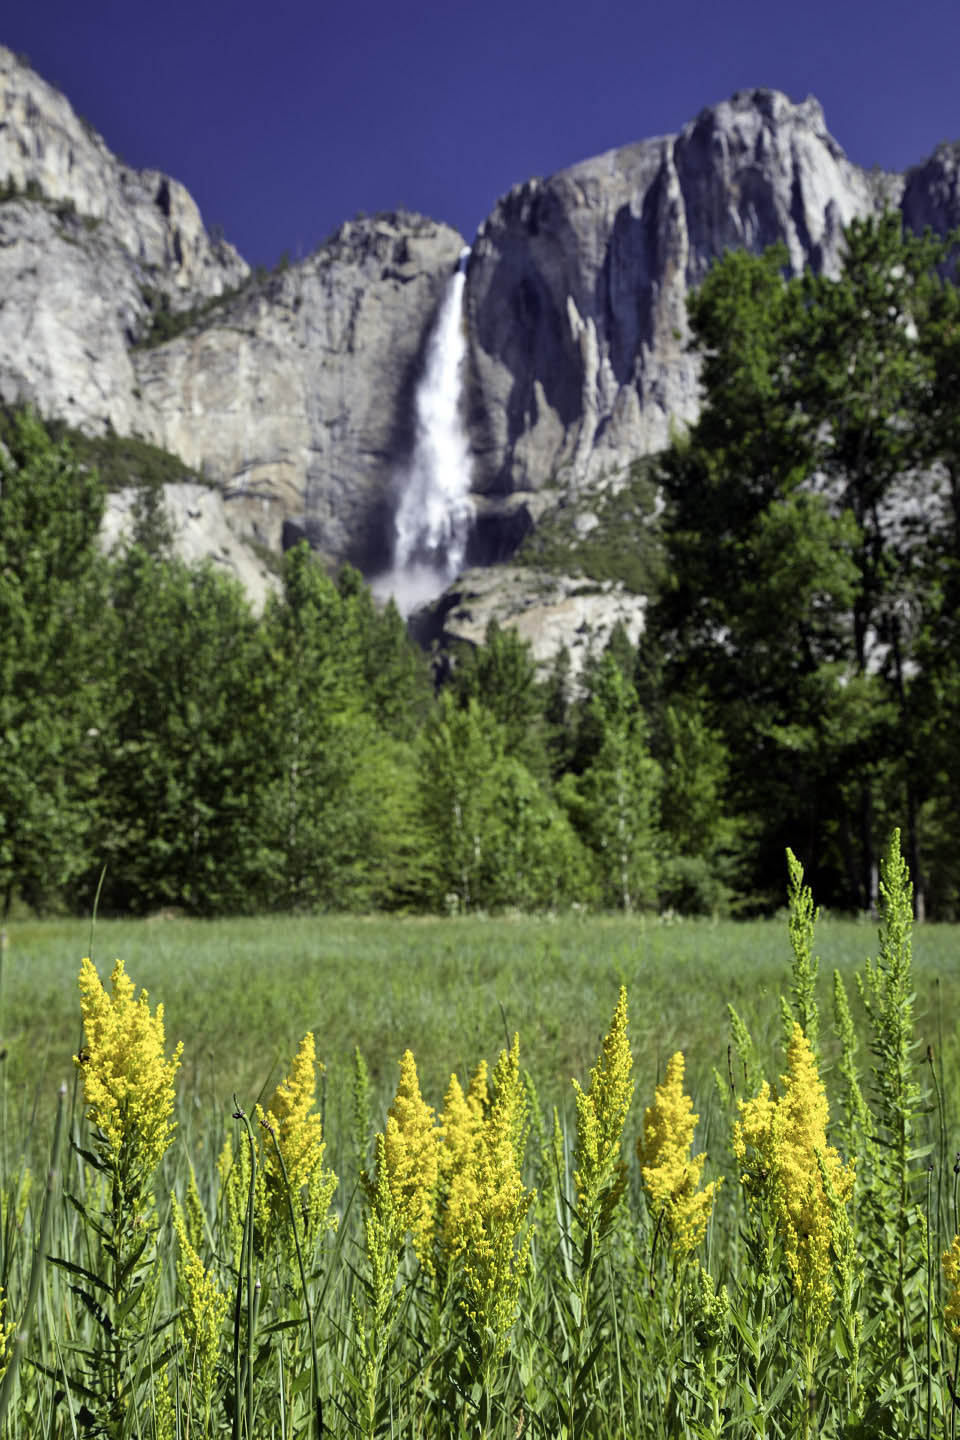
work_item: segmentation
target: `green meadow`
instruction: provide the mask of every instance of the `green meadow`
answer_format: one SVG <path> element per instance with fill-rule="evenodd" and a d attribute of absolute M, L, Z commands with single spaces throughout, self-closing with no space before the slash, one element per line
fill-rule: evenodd
<path fill-rule="evenodd" d="M 956 1153 L 960 1143 L 958 927 L 919 926 L 911 937 L 902 890 L 884 924 L 820 918 L 812 951 L 796 895 L 792 939 L 788 915 L 747 923 L 600 917 L 314 918 L 11 922 L 3 955 L 2 1169 L 0 1191 L 0 1434 L 11 1437 L 279 1440 L 351 1436 L 473 1440 L 683 1440 L 955 1437 L 960 1295 Z M 81 1034 L 78 969 L 91 953 L 104 988 L 85 992 L 88 1033 Z M 116 957 L 150 1006 L 109 989 Z M 850 1001 L 846 1035 L 833 1004 L 836 971 Z M 317 1075 L 298 1048 L 309 1030 L 316 1038 Z M 58 1122 L 61 1147 L 47 1186 L 42 1179 Z M 121 1074 L 133 1076 L 132 1102 L 112 1100 Z M 166 1058 L 183 1042 L 173 1097 Z"/>
<path fill-rule="evenodd" d="M 424 1092 L 439 1102 L 451 1071 L 469 1070 L 482 1055 L 492 1060 L 514 1030 L 520 1033 L 522 1063 L 536 1078 L 543 1104 L 570 1104 L 572 1077 L 587 1074 L 621 983 L 631 996 L 631 1035 L 641 1093 L 652 1089 L 670 1055 L 681 1049 L 704 1100 L 713 1068 L 727 1072 L 728 1003 L 746 1020 L 766 1062 L 775 1062 L 779 1039 L 778 998 L 788 985 L 791 954 L 785 916 L 747 922 L 609 917 L 509 918 L 278 917 L 207 921 L 162 916 L 146 920 L 98 922 L 92 934 L 89 921 L 29 921 L 10 925 L 2 979 L 3 1037 L 8 1095 L 22 1114 L 54 1095 L 59 1079 L 70 1079 L 79 1040 L 77 977 L 81 957 L 90 953 L 105 978 L 117 956 L 154 1001 L 163 1002 L 168 1039 L 185 1044 L 179 1091 L 202 1099 L 202 1107 L 227 1106 L 234 1092 L 249 1102 L 274 1083 L 305 1031 L 313 1030 L 330 1091 L 349 1084 L 355 1048 L 361 1049 L 384 1106 L 393 1094 L 400 1055 L 409 1047 L 415 1052 Z M 912 940 L 918 1039 L 941 1050 L 946 1075 L 960 1077 L 960 926 L 932 925 L 918 928 Z M 854 974 L 877 949 L 877 926 L 870 921 L 820 919 L 816 935 L 820 1002 L 829 1011 L 832 970 L 842 972 L 856 1009 Z"/>

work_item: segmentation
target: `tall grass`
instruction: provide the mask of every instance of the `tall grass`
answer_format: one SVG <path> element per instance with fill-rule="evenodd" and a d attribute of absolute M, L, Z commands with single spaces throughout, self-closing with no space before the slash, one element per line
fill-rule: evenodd
<path fill-rule="evenodd" d="M 910 937 L 902 893 L 882 928 L 832 921 L 798 924 L 798 890 L 793 923 L 655 925 L 635 920 L 278 921 L 207 925 L 176 919 L 98 925 L 92 947 L 102 977 L 120 953 L 130 974 L 164 1005 L 169 1042 L 184 1040 L 172 1143 L 148 1176 L 109 1148 L 84 1107 L 77 972 L 90 927 L 66 923 L 12 926 L 3 981 L 4 1097 L 0 1192 L 0 1279 L 8 1372 L 0 1397 L 9 1436 L 569 1436 L 955 1436 L 957 1352 L 943 1314 L 954 1290 L 939 1261 L 957 1231 L 958 1059 L 950 1016 L 960 991 L 955 930 L 925 927 Z M 846 1204 L 822 1145 L 807 1169 L 825 1168 L 818 1220 L 829 1227 L 829 1293 L 797 1286 L 785 1205 L 759 1149 L 733 1154 L 735 1128 L 761 1074 L 789 1098 L 788 1022 L 802 1018 L 814 1041 L 832 1119 L 827 1138 L 858 1177 Z M 644 1112 L 691 1113 L 662 1097 L 671 1055 L 684 1052 L 683 1086 L 700 1118 L 687 1161 L 654 1146 Z M 634 1099 L 620 1134 L 601 1098 L 619 987 L 627 987 Z M 411 1216 L 434 1129 L 430 1108 L 444 1114 L 446 1157 L 429 1186 L 432 1229 L 418 1230 Z M 681 1243 L 683 1206 L 722 1176 L 706 1229 L 689 1251 Z M 69 1081 L 65 1122 L 71 1144 L 61 1167 L 49 1159 L 59 1079 Z M 294 1058 L 307 1030 L 328 1069 L 310 1080 Z M 680 1165 L 672 1191 L 650 1184 L 654 1163 Z M 416 1056 L 414 1096 L 408 1067 L 401 1095 L 399 1059 L 408 1046 Z M 589 1153 L 592 1102 L 605 1141 Z M 414 1114 L 428 1150 L 414 1151 Z M 835 1009 L 835 970 L 848 1008 Z M 458 1074 L 464 1110 L 448 1082 Z"/>

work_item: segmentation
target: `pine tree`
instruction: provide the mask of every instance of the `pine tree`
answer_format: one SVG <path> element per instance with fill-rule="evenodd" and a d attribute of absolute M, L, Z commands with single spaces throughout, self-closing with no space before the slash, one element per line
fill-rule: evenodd
<path fill-rule="evenodd" d="M 111 644 L 104 592 L 105 565 L 95 546 L 104 507 L 104 491 L 96 473 L 75 463 L 67 443 L 55 444 L 37 417 L 25 412 L 14 417 L 0 452 L 0 907 L 5 918 L 15 893 L 36 906 L 62 898 L 89 862 L 87 847 L 94 824 L 102 763 Z"/>

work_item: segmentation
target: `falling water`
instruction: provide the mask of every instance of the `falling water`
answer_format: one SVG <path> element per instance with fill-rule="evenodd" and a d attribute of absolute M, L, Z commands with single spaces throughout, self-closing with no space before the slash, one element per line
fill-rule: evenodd
<path fill-rule="evenodd" d="M 402 489 L 394 520 L 394 559 L 392 572 L 377 583 L 377 590 L 393 594 L 401 610 L 407 612 L 439 594 L 462 570 L 474 511 L 470 495 L 470 466 L 469 445 L 460 405 L 467 346 L 463 318 L 463 299 L 469 248 L 464 249 L 445 293 L 427 344 L 424 372 L 415 394 L 415 432 L 413 452 L 406 473 L 401 477 Z"/>

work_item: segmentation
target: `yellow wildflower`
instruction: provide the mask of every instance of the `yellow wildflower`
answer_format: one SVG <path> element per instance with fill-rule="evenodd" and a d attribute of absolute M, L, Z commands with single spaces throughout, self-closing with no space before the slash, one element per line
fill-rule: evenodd
<path fill-rule="evenodd" d="M 598 1212 L 602 1223 L 611 1216 L 622 1194 L 626 1181 L 626 1167 L 620 1156 L 622 1133 L 634 1088 L 632 1073 L 633 1060 L 627 1035 L 627 996 L 625 987 L 621 987 L 617 1005 L 597 1063 L 590 1071 L 590 1090 L 586 1094 L 574 1078 L 577 1119 L 577 1169 L 574 1174 L 581 1210 L 588 1215 Z"/>
<path fill-rule="evenodd" d="M 441 1176 L 446 1183 L 454 1173 L 469 1167 L 474 1148 L 480 1134 L 489 1104 L 487 1089 L 487 1062 L 482 1060 L 475 1070 L 465 1096 L 457 1076 L 451 1075 L 439 1121 L 441 1144 L 439 1161 Z"/>
<path fill-rule="evenodd" d="M 189 1172 L 184 1217 L 187 1235 L 191 1245 L 197 1250 L 202 1248 L 206 1239 L 208 1229 L 206 1215 L 200 1198 L 192 1162 L 188 1160 Z"/>
<path fill-rule="evenodd" d="M 192 1392 L 199 1395 L 206 1431 L 215 1381 L 220 1337 L 229 1305 L 229 1296 L 220 1292 L 213 1275 L 206 1270 L 188 1234 L 188 1223 L 175 1195 L 172 1199 L 174 1228 L 178 1242 L 178 1283 L 184 1299 L 179 1324 L 192 1382 Z M 200 1202 L 194 1193 L 191 1208 Z"/>
<path fill-rule="evenodd" d="M 152 1394 L 153 1432 L 156 1440 L 176 1440 L 176 1432 L 177 1428 L 174 1402 L 171 1393 L 171 1378 L 167 1366 L 162 1366 L 154 1370 L 151 1383 Z"/>
<path fill-rule="evenodd" d="M 481 1059 L 475 1068 L 470 1080 L 467 1093 L 467 1101 L 479 1114 L 485 1115 L 489 1106 L 490 1101 L 488 1085 L 488 1068 L 486 1059 Z"/>
<path fill-rule="evenodd" d="M 436 1213 L 439 1220 L 439 1229 L 435 1237 L 435 1252 L 439 1263 L 444 1269 L 452 1263 L 458 1253 L 459 1239 L 457 1224 L 449 1205 L 450 1193 L 456 1179 L 459 1206 L 464 1203 L 466 1189 L 470 1184 L 483 1128 L 486 1105 L 486 1062 L 482 1062 L 474 1073 L 475 1087 L 472 1083 L 465 1095 L 457 1075 L 451 1074 L 439 1120 L 440 1147 Z"/>
<path fill-rule="evenodd" d="M 15 1328 L 15 1321 L 11 1321 L 7 1326 L 2 1323 L 2 1318 L 7 1305 L 7 1296 L 0 1288 L 0 1376 L 1 1378 L 9 1363 L 10 1358 L 9 1349 L 9 1342 Z"/>
<path fill-rule="evenodd" d="M 386 1121 L 383 1151 L 394 1208 L 401 1232 L 409 1231 L 416 1254 L 424 1265 L 431 1269 L 430 1251 L 435 1221 L 435 1202 L 439 1163 L 439 1138 L 435 1123 L 435 1111 L 422 1098 L 413 1054 L 408 1048 L 400 1062 L 401 1073 L 398 1088 Z"/>
<path fill-rule="evenodd" d="M 301 1043 L 289 1074 L 277 1087 L 266 1110 L 256 1107 L 262 1130 L 259 1146 L 254 1197 L 254 1221 L 256 1250 L 262 1257 L 278 1244 L 293 1254 L 294 1238 L 290 1228 L 290 1207 L 277 1148 L 282 1156 L 295 1214 L 299 1216 L 301 1238 L 310 1244 L 327 1224 L 337 1224 L 327 1216 L 338 1177 L 323 1165 L 325 1149 L 320 1115 L 315 1113 L 317 1066 L 313 1033 L 308 1033 Z M 229 1135 L 219 1156 L 220 1206 L 228 1242 L 236 1264 L 240 1254 L 251 1172 L 250 1146 L 245 1139 L 236 1156 Z"/>
<path fill-rule="evenodd" d="M 151 1014 L 146 990 L 135 999 L 135 985 L 125 973 L 122 960 L 116 960 L 111 977 L 112 994 L 108 996 L 89 957 L 82 961 L 79 980 L 85 1044 L 82 1055 L 73 1058 L 82 1072 L 88 1118 L 99 1133 L 98 1146 L 102 1160 L 119 1173 L 123 1184 L 136 1184 L 152 1174 L 171 1141 L 173 1128 L 174 1078 L 181 1059 L 182 1044 L 166 1059 L 162 1004 Z"/>
<path fill-rule="evenodd" d="M 264 1243 L 266 1248 L 275 1233 L 289 1238 L 289 1208 L 283 1174 L 277 1154 L 279 1148 L 295 1209 L 299 1198 L 303 1234 L 309 1243 L 326 1224 L 329 1206 L 338 1182 L 337 1175 L 323 1167 L 325 1149 L 321 1116 L 315 1112 L 317 1071 L 324 1068 L 316 1062 L 314 1034 L 309 1031 L 300 1044 L 289 1074 L 278 1085 L 265 1113 L 258 1107 L 258 1117 L 263 1125 L 276 1139 L 276 1146 L 269 1137 L 262 1149 L 258 1178 L 265 1190 Z"/>
<path fill-rule="evenodd" d="M 942 1256 L 942 1267 L 950 1291 L 945 1309 L 945 1323 L 950 1337 L 955 1343 L 960 1344 L 960 1234 L 956 1234 L 950 1247 Z"/>
<path fill-rule="evenodd" d="M 531 1234 L 526 1221 L 535 1193 L 525 1189 L 521 1175 L 527 1128 L 526 1101 L 519 1069 L 519 1036 L 515 1036 L 510 1052 L 502 1051 L 494 1073 L 494 1096 L 485 1115 L 479 1095 L 485 1088 L 485 1071 L 477 1075 L 466 1098 L 456 1081 L 451 1081 L 441 1122 L 446 1150 L 448 1185 L 441 1243 L 449 1260 L 461 1264 L 463 1310 L 479 1332 L 493 1334 L 495 1353 L 502 1354 L 515 1317 L 520 1288 L 529 1258 Z"/>
<path fill-rule="evenodd" d="M 706 1154 L 691 1155 L 693 1135 L 700 1116 L 693 1112 L 691 1098 L 683 1093 L 684 1055 L 677 1051 L 668 1063 L 665 1080 L 656 1087 L 654 1103 L 645 1110 L 643 1136 L 637 1141 L 637 1151 L 642 1170 L 643 1183 L 657 1219 L 664 1227 L 674 1251 L 681 1257 L 690 1254 L 701 1240 L 710 1217 L 719 1180 L 698 1189 Z"/>
<path fill-rule="evenodd" d="M 844 1205 L 854 1186 L 854 1169 L 844 1165 L 836 1149 L 826 1142 L 829 1107 L 810 1044 L 799 1024 L 794 1023 L 787 1058 L 787 1074 L 780 1078 L 784 1093 L 775 1101 L 766 1082 L 755 1099 L 740 1103 L 741 1119 L 734 1127 L 733 1148 L 739 1160 L 747 1166 L 740 1179 L 752 1200 L 764 1199 L 769 1205 L 782 1241 L 795 1295 L 815 1334 L 824 1329 L 834 1291 L 831 1260 L 837 1228 L 834 1207 Z"/>
<path fill-rule="evenodd" d="M 483 1108 L 477 1103 L 471 1104 L 464 1092 L 456 1075 L 452 1074 L 445 1094 L 443 1109 L 439 1118 L 441 1141 L 441 1168 L 446 1174 L 458 1167 L 458 1162 L 470 1151 L 483 1120 Z"/>

